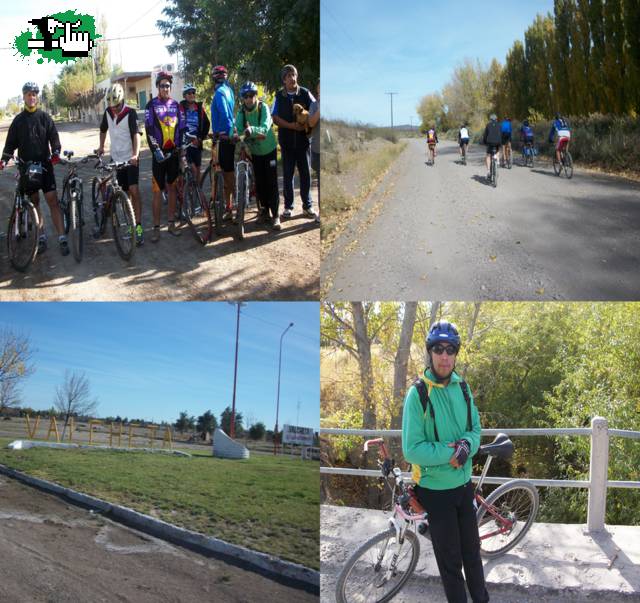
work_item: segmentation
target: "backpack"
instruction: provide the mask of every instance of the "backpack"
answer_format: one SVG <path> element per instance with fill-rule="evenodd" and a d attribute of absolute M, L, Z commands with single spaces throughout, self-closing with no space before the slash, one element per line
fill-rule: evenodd
<path fill-rule="evenodd" d="M 423 410 L 425 414 L 428 408 L 434 424 L 434 432 L 436 441 L 440 441 L 435 420 L 435 415 L 432 402 L 429 397 L 427 386 L 423 380 L 419 377 L 412 383 L 419 395 Z M 467 405 L 467 431 L 472 431 L 471 406 L 471 401 L 467 383 L 464 380 L 460 381 L 460 386 Z"/>
<path fill-rule="evenodd" d="M 490 122 L 487 127 L 487 134 L 485 144 L 496 145 L 500 145 L 502 141 L 500 124 L 496 122 Z"/>

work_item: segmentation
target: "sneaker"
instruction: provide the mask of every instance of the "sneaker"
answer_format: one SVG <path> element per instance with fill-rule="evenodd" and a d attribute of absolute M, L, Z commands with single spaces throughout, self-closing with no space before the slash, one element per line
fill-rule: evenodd
<path fill-rule="evenodd" d="M 292 214 L 292 210 L 290 209 L 286 209 L 282 212 L 281 217 L 283 219 L 287 219 L 291 218 Z"/>
<path fill-rule="evenodd" d="M 181 233 L 175 223 L 176 222 L 169 222 L 168 225 L 168 231 L 171 235 L 175 236 L 179 236 L 182 234 Z"/>
<path fill-rule="evenodd" d="M 45 235 L 40 235 L 38 241 L 37 254 L 39 255 L 45 252 L 47 248 L 47 239 Z"/>
<path fill-rule="evenodd" d="M 489 172 L 486 177 L 487 181 L 490 181 L 491 179 L 491 173 Z"/>
<path fill-rule="evenodd" d="M 65 238 L 59 241 L 59 243 L 60 251 L 63 256 L 65 256 L 69 255 L 70 251 L 68 242 L 66 238 Z"/>
<path fill-rule="evenodd" d="M 160 237 L 160 227 L 158 226 L 154 226 L 152 231 L 151 240 L 152 243 L 156 243 L 159 241 Z"/>
<path fill-rule="evenodd" d="M 137 224 L 135 229 L 136 245 L 139 247 L 143 245 L 144 243 L 144 232 L 142 227 L 141 224 Z"/>
<path fill-rule="evenodd" d="M 281 219 L 277 216 L 273 218 L 272 223 L 272 229 L 275 231 L 280 231 L 282 228 L 280 220 Z"/>
<path fill-rule="evenodd" d="M 303 210 L 303 216 L 307 218 L 313 219 L 317 219 L 317 215 L 315 212 L 312 208 L 308 208 Z"/>
<path fill-rule="evenodd" d="M 257 219 L 257 223 L 260 224 L 264 224 L 268 222 L 269 220 L 269 214 L 268 209 L 265 208 L 261 208 L 258 215 Z"/>
<path fill-rule="evenodd" d="M 232 220 L 233 216 L 232 211 L 230 210 L 226 210 L 223 215 L 223 221 L 228 221 Z"/>

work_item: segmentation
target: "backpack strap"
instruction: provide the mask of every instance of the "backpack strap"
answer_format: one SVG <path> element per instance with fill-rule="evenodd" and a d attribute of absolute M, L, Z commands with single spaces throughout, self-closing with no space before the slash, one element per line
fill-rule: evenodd
<path fill-rule="evenodd" d="M 429 397 L 427 387 L 425 383 L 422 379 L 418 377 L 413 383 L 413 384 L 417 391 L 423 408 L 423 412 L 426 414 L 428 408 L 434 424 L 434 432 L 436 441 L 439 441 L 439 437 L 435 420 L 435 416 L 433 406 Z"/>
<path fill-rule="evenodd" d="M 467 405 L 467 431 L 472 431 L 471 407 L 471 401 L 467 382 L 463 380 L 460 382 L 460 386 Z"/>

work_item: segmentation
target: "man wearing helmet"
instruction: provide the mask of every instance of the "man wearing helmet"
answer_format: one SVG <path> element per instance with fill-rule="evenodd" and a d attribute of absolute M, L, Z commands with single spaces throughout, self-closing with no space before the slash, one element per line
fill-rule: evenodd
<path fill-rule="evenodd" d="M 210 126 L 210 121 L 203 107 L 203 103 L 196 101 L 196 89 L 194 85 L 190 84 L 186 84 L 183 88 L 183 99 L 180 104 L 181 109 L 184 114 L 184 118 L 187 132 L 196 138 L 191 141 L 186 150 L 186 157 L 188 162 L 191 167 L 196 182 L 200 182 L 200 171 L 203 141 L 207 136 Z"/>
<path fill-rule="evenodd" d="M 235 182 L 234 165 L 235 143 L 234 139 L 237 133 L 234 120 L 234 105 L 235 101 L 233 91 L 227 80 L 229 75 L 225 66 L 218 65 L 213 68 L 212 75 L 215 90 L 211 105 L 211 118 L 213 135 L 220 138 L 218 160 L 222 169 L 224 181 L 224 192 L 226 209 L 223 219 L 232 219 L 232 200 L 235 193 Z"/>
<path fill-rule="evenodd" d="M 497 121 L 497 117 L 495 113 L 490 115 L 490 122 L 486 125 L 483 137 L 483 144 L 487 146 L 486 155 L 487 180 L 490 181 L 490 171 L 491 157 L 495 154 L 498 161 L 499 157 L 499 154 L 502 137 L 501 128 Z"/>
<path fill-rule="evenodd" d="M 239 132 L 243 134 L 251 152 L 253 166 L 254 170 L 257 196 L 260 204 L 260 218 L 267 223 L 270 219 L 273 230 L 277 231 L 281 230 L 279 214 L 279 198 L 277 168 L 277 145 L 275 135 L 272 128 L 272 119 L 268 106 L 262 101 L 257 99 L 257 87 L 255 83 L 248 81 L 241 87 L 240 94 L 242 101 L 242 105 L 236 116 L 236 124 Z"/>
<path fill-rule="evenodd" d="M 298 74 L 295 65 L 285 65 L 281 71 L 281 80 L 284 87 L 277 93 L 272 112 L 274 122 L 278 127 L 278 140 L 280 145 L 283 165 L 283 188 L 285 208 L 282 214 L 282 218 L 291 218 L 294 201 L 293 183 L 295 169 L 297 166 L 300 179 L 300 190 L 304 216 L 313 219 L 317 217 L 312 208 L 312 202 L 310 194 L 310 167 L 309 140 L 305 133 L 306 126 L 298 124 L 294 116 L 293 108 L 294 104 L 299 104 L 308 112 L 315 99 L 309 90 L 298 85 L 297 78 Z"/>
<path fill-rule="evenodd" d="M 551 145 L 557 132 L 558 139 L 555 150 L 557 162 L 561 162 L 560 154 L 562 150 L 568 150 L 571 134 L 571 129 L 567 120 L 559 113 L 557 113 L 551 127 L 548 139 Z"/>
<path fill-rule="evenodd" d="M 144 241 L 144 233 L 142 225 L 141 201 L 138 183 L 139 179 L 139 133 L 136 110 L 125 104 L 123 86 L 119 83 L 114 83 L 107 92 L 106 98 L 108 106 L 104 113 L 100 127 L 98 154 L 103 155 L 107 131 L 110 137 L 110 151 L 111 157 L 114 162 L 130 164 L 117 171 L 117 179 L 119 184 L 131 197 L 136 219 L 135 237 L 137 246 L 141 246 Z M 98 229 L 95 234 L 100 234 Z"/>
<path fill-rule="evenodd" d="M 176 150 L 180 145 L 185 127 L 183 114 L 177 101 L 171 98 L 170 93 L 173 76 L 161 70 L 156 77 L 156 84 L 158 91 L 158 96 L 150 100 L 147 104 L 145 112 L 145 129 L 149 146 L 152 152 L 152 185 L 153 197 L 152 204 L 154 224 L 151 241 L 155 243 L 159 240 L 160 234 L 161 204 L 161 193 L 166 187 L 168 190 L 168 232 L 176 237 L 181 234 L 175 223 L 176 195 L 176 189 L 175 182 L 179 174 L 179 156 Z"/>
<path fill-rule="evenodd" d="M 525 148 L 529 148 L 529 152 L 533 152 L 534 138 L 534 132 L 530 125 L 529 120 L 525 119 L 522 124 L 520 131 L 520 138 L 523 144 L 523 157 L 525 154 Z"/>
<path fill-rule="evenodd" d="M 512 125 L 510 117 L 506 117 L 501 124 L 501 142 L 503 150 L 503 161 L 510 164 L 511 158 Z"/>
<path fill-rule="evenodd" d="M 61 255 L 69 255 L 69 248 L 67 238 L 64 232 L 63 217 L 58 203 L 53 165 L 58 164 L 61 145 L 55 124 L 51 116 L 37 108 L 39 88 L 35 82 L 26 82 L 23 87 L 24 110 L 14 118 L 9 128 L 0 163 L 0 171 L 4 168 L 5 164 L 13 155 L 14 151 L 18 149 L 18 156 L 22 161 L 40 163 L 43 168 L 42 179 L 38 182 L 32 182 L 27 185 L 27 191 L 37 209 L 39 205 L 39 190 L 42 189 L 49 208 L 54 227 L 57 231 Z M 41 233 L 38 245 L 38 253 L 44 252 L 47 246 L 43 213 L 39 210 Z"/>
<path fill-rule="evenodd" d="M 480 543 L 474 503 L 474 489 L 471 482 L 472 458 L 479 448 L 481 430 L 478 412 L 467 384 L 455 371 L 455 361 L 460 348 L 460 337 L 454 324 L 442 319 L 431 326 L 426 343 L 428 366 L 410 388 L 405 399 L 402 424 L 402 445 L 404 458 L 411 463 L 416 496 L 429 515 L 429 528 L 435 556 L 448 602 L 466 601 L 465 580 L 474 603 L 489 602 L 480 555 Z"/>

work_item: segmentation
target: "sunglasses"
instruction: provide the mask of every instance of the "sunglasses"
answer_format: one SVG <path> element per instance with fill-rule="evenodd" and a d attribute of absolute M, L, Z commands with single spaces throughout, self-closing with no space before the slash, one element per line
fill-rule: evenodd
<path fill-rule="evenodd" d="M 162 84 L 158 87 L 161 89 L 170 89 L 171 86 L 168 84 Z"/>
<path fill-rule="evenodd" d="M 446 352 L 447 356 L 454 356 L 457 352 L 456 347 L 449 345 L 445 346 L 440 344 L 433 345 L 432 351 L 437 355 L 441 355 Z"/>

